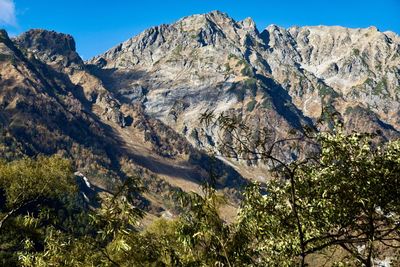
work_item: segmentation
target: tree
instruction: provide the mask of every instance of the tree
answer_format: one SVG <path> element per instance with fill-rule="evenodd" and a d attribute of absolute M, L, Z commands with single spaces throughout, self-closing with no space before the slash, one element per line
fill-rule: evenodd
<path fill-rule="evenodd" d="M 330 132 L 315 132 L 306 130 L 302 134 L 282 140 L 271 140 L 267 130 L 263 129 L 256 133 L 246 125 L 234 118 L 223 115 L 215 118 L 212 113 L 206 113 L 202 119 L 218 125 L 221 130 L 230 137 L 231 142 L 224 142 L 220 148 L 224 155 L 239 158 L 253 158 L 270 164 L 275 177 L 263 184 L 251 186 L 246 192 L 239 218 L 241 224 L 246 225 L 254 239 L 252 246 L 261 256 L 263 264 L 285 266 L 306 265 L 306 256 L 338 247 L 344 250 L 359 264 L 372 267 L 374 259 L 379 257 L 378 253 L 381 249 L 390 250 L 398 250 L 400 246 L 399 224 L 400 204 L 399 184 L 400 180 L 400 159 L 399 140 L 381 144 L 376 135 L 355 133 L 345 134 L 339 125 Z M 301 152 L 294 159 L 290 160 L 277 150 L 285 146 Z M 310 146 L 305 150 L 305 143 Z"/>
<path fill-rule="evenodd" d="M 242 228 L 241 225 L 233 223 L 229 224 L 224 221 L 219 214 L 219 210 L 222 204 L 227 203 L 222 194 L 219 194 L 215 188 L 217 177 L 214 171 L 213 161 L 211 159 L 208 180 L 203 183 L 202 188 L 202 194 L 198 194 L 193 192 L 183 194 L 181 198 L 181 204 L 184 210 L 177 222 L 177 229 L 176 233 L 178 241 L 183 249 L 185 256 L 182 261 L 184 266 L 242 266 L 251 265 L 253 261 L 252 252 L 247 245 L 250 242 L 247 230 Z"/>
<path fill-rule="evenodd" d="M 1 209 L 3 215 L 0 220 L 0 232 L 3 228 L 7 221 L 21 213 L 22 210 L 33 212 L 39 205 L 47 200 L 61 198 L 69 194 L 73 194 L 76 190 L 70 162 L 55 156 L 48 158 L 40 156 L 36 160 L 27 158 L 9 163 L 4 162 L 0 162 L 0 185 L 2 202 Z"/>
<path fill-rule="evenodd" d="M 116 189 L 112 194 L 104 192 L 100 198 L 98 207 L 88 206 L 79 192 L 71 162 L 56 156 L 46 157 L 42 155 L 35 158 L 25 158 L 10 162 L 0 161 L 0 265 L 13 266 L 120 266 L 118 255 L 128 252 L 132 249 L 127 242 L 137 231 L 136 227 L 138 222 L 143 216 L 143 212 L 134 205 L 139 190 L 137 177 L 127 177 Z"/>
<path fill-rule="evenodd" d="M 325 248 L 339 246 L 351 255 L 358 262 L 366 266 L 373 266 L 373 259 L 379 257 L 378 251 L 383 248 L 396 250 L 400 248 L 400 141 L 395 141 L 384 144 L 374 143 L 371 135 L 354 133 L 347 135 L 340 130 L 334 133 L 322 133 L 315 136 L 322 150 L 316 159 L 289 164 L 293 182 L 279 181 L 268 182 L 265 187 L 266 195 L 262 196 L 257 189 L 252 189 L 247 192 L 242 217 L 250 223 L 254 223 L 268 232 L 257 232 L 270 240 L 283 239 L 279 250 L 286 251 L 291 245 L 294 249 L 289 249 L 291 256 L 299 255 L 304 259 L 307 255 L 321 251 Z M 288 230 L 301 227 L 302 235 L 293 236 Z M 287 203 L 296 203 L 297 214 Z M 282 234 L 276 235 L 271 235 L 274 231 Z M 263 217 L 260 213 L 268 214 Z M 285 237 L 290 241 L 284 242 Z M 253 221 L 253 217 L 258 219 Z"/>
<path fill-rule="evenodd" d="M 40 156 L 35 159 L 26 158 L 10 162 L 0 161 L 0 259 L 3 263 L 16 261 L 16 255 L 15 251 L 22 250 L 24 241 L 31 240 L 34 246 L 38 248 L 42 245 L 44 233 L 44 226 L 53 225 L 59 228 L 65 227 L 68 222 L 67 218 L 72 210 L 64 209 L 66 203 L 73 198 L 75 200 L 77 190 L 70 162 L 57 156 L 49 157 Z"/>
<path fill-rule="evenodd" d="M 133 204 L 140 189 L 137 185 L 136 177 L 127 177 L 123 183 L 117 187 L 116 191 L 112 194 L 106 194 L 99 199 L 100 203 L 100 207 L 87 210 L 81 209 L 79 215 L 85 219 L 85 221 L 76 221 L 74 227 L 82 227 L 84 223 L 88 223 L 88 227 L 85 231 L 78 233 L 70 230 L 73 229 L 58 229 L 54 227 L 49 227 L 46 232 L 43 250 L 32 250 L 29 246 L 29 242 L 25 253 L 20 253 L 20 260 L 23 266 L 58 266 L 62 265 L 73 266 L 126 266 L 132 258 L 131 253 L 134 253 L 135 258 L 141 258 L 135 249 L 139 246 L 138 243 L 129 244 L 133 237 L 137 236 L 137 231 L 136 227 L 139 221 L 143 216 L 143 211 L 138 208 Z"/>
<path fill-rule="evenodd" d="M 158 220 L 141 232 L 138 223 L 145 213 L 136 206 L 138 193 L 142 192 L 138 176 L 127 177 L 116 186 L 114 192 L 102 192 L 97 207 L 85 204 L 77 187 L 70 162 L 57 156 L 28 159 L 0 163 L 0 265 L 45 266 L 299 266 L 306 266 L 313 256 L 337 250 L 341 251 L 343 256 L 330 259 L 332 264 L 342 265 L 373 266 L 375 260 L 382 259 L 381 251 L 393 256 L 393 264 L 398 264 L 400 252 L 400 141 L 383 142 L 376 134 L 345 133 L 340 126 L 328 132 L 306 130 L 283 140 L 275 140 L 266 129 L 254 130 L 236 119 L 223 115 L 215 120 L 211 114 L 206 120 L 215 122 L 229 139 L 218 148 L 224 155 L 264 162 L 270 167 L 271 179 L 263 183 L 253 183 L 245 191 L 237 219 L 234 223 L 227 224 L 219 214 L 220 207 L 226 200 L 216 189 L 217 177 L 213 161 L 209 162 L 209 179 L 202 185 L 202 193 L 182 193 L 180 197 L 182 214 L 172 221 Z M 288 157 L 287 149 L 296 153 L 296 157 Z"/>

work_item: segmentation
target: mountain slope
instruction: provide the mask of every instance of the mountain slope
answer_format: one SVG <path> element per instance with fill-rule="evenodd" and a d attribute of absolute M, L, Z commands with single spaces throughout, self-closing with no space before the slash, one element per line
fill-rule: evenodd
<path fill-rule="evenodd" d="M 169 25 L 162 25 L 151 28 L 87 62 L 83 61 L 75 50 L 75 42 L 71 36 L 44 30 L 31 30 L 11 40 L 3 30 L 0 34 L 0 153 L 7 158 L 58 153 L 73 159 L 76 169 L 89 178 L 93 184 L 104 190 L 111 190 L 117 180 L 139 172 L 149 191 L 145 196 L 156 214 L 173 207 L 175 192 L 182 190 L 198 190 L 198 185 L 207 175 L 210 159 L 206 151 L 216 152 L 221 142 L 235 142 L 216 126 L 205 128 L 199 121 L 201 113 L 211 109 L 216 113 L 226 112 L 256 130 L 266 129 L 270 134 L 271 142 L 286 137 L 293 129 L 300 133 L 304 127 L 318 128 L 331 127 L 329 120 L 331 115 L 340 116 L 348 131 L 380 132 L 384 139 L 399 138 L 400 50 L 400 37 L 392 32 L 379 32 L 376 28 L 350 29 L 339 27 L 294 27 L 286 29 L 273 25 L 260 32 L 250 18 L 236 22 L 226 14 L 216 11 L 206 14 L 189 16 Z M 238 188 L 245 183 L 243 177 L 262 180 L 267 178 L 266 166 L 250 155 L 236 155 L 236 160 L 220 157 L 217 165 L 220 176 L 219 185 L 235 203 Z M 284 146 L 281 157 L 289 159 L 297 153 Z M 255 143 L 258 137 L 254 135 L 252 139 Z"/>
<path fill-rule="evenodd" d="M 367 29 L 350 29 L 339 27 L 296 27 L 285 29 L 272 25 L 260 33 L 251 19 L 236 22 L 226 14 L 217 11 L 206 14 L 190 16 L 171 24 L 154 27 L 94 58 L 88 62 L 93 71 L 123 103 L 142 102 L 147 113 L 163 121 L 190 140 L 198 148 L 213 148 L 218 141 L 218 128 L 206 132 L 198 122 L 200 114 L 208 109 L 218 112 L 228 111 L 257 128 L 266 127 L 274 133 L 276 139 L 285 137 L 291 128 L 301 130 L 304 125 L 315 127 L 321 119 L 325 119 L 332 114 L 340 115 L 349 130 L 372 131 L 381 130 L 384 138 L 393 138 L 399 135 L 399 119 L 400 37 L 392 32 L 383 33 L 372 27 Z"/>
<path fill-rule="evenodd" d="M 161 212 L 168 206 L 173 209 L 173 193 L 182 190 L 198 190 L 198 185 L 207 175 L 208 156 L 192 147 L 187 141 L 157 119 L 150 118 L 143 111 L 142 105 L 123 105 L 103 86 L 102 82 L 90 73 L 75 50 L 74 40 L 67 35 L 41 30 L 31 30 L 11 41 L 5 32 L 1 32 L 0 53 L 1 58 L 0 65 L 0 125 L 2 134 L 0 149 L 2 156 L 10 159 L 24 155 L 33 156 L 39 154 L 60 154 L 73 160 L 76 170 L 86 176 L 100 190 L 112 190 L 117 180 L 122 180 L 128 175 L 135 175 L 138 171 L 142 180 L 149 190 L 146 197 L 153 200 L 146 205 L 156 213 Z M 221 189 L 226 188 L 233 201 L 236 201 L 235 195 L 243 180 L 231 167 L 221 164 L 218 170 L 225 179 L 218 182 Z"/>

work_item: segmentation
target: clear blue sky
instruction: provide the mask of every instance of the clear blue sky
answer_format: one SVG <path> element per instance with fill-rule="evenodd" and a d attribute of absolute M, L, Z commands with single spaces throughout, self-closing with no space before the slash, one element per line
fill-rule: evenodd
<path fill-rule="evenodd" d="M 77 44 L 77 48 L 82 57 L 86 59 L 105 51 L 115 45 L 137 34 L 150 26 L 173 22 L 184 16 L 218 10 L 228 13 L 232 17 L 237 20 L 252 17 L 255 21 L 260 31 L 270 24 L 276 24 L 283 27 L 309 25 L 339 25 L 349 27 L 367 27 L 373 25 L 377 27 L 382 31 L 390 30 L 400 33 L 400 0 L 276 0 L 136 0 L 116 0 L 112 1 L 98 0 L 0 0 L 0 28 L 6 28 L 11 35 L 15 35 L 32 28 L 43 28 L 68 33 L 74 36 Z M 15 7 L 14 11 L 8 10 L 13 3 Z"/>

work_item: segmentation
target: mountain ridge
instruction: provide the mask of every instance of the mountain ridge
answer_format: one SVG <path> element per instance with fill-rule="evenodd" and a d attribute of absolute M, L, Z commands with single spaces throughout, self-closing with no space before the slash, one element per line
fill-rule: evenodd
<path fill-rule="evenodd" d="M 5 31 L 0 32 L 0 152 L 10 158 L 22 155 L 51 154 L 58 153 L 72 158 L 78 171 L 105 189 L 111 188 L 114 182 L 137 169 L 145 178 L 145 183 L 152 185 L 149 199 L 157 199 L 154 210 L 158 213 L 171 207 L 174 198 L 171 192 L 180 188 L 187 191 L 198 190 L 198 184 L 207 176 L 209 153 L 215 153 L 221 161 L 219 188 L 229 195 L 234 203 L 237 189 L 245 183 L 244 178 L 264 181 L 268 176 L 268 168 L 258 158 L 251 155 L 234 154 L 233 158 L 225 158 L 218 154 L 220 144 L 236 142 L 217 126 L 208 128 L 200 123 L 200 114 L 207 110 L 213 110 L 217 114 L 223 112 L 250 126 L 253 130 L 267 129 L 271 135 L 269 143 L 286 137 L 293 129 L 301 134 L 303 127 L 330 128 L 330 115 L 339 116 L 348 131 L 379 132 L 384 140 L 400 137 L 400 38 L 396 33 L 380 32 L 375 28 L 353 29 L 331 26 L 291 27 L 287 29 L 272 25 L 259 32 L 251 17 L 237 22 L 224 13 L 215 11 L 210 13 L 185 17 L 171 24 L 165 24 L 148 29 L 92 59 L 83 61 L 77 52 L 73 36 L 44 30 L 30 30 L 10 40 Z M 282 158 L 289 161 L 297 152 L 283 146 Z M 257 143 L 259 136 L 253 135 L 250 140 Z"/>
<path fill-rule="evenodd" d="M 262 49 L 262 51 L 257 51 L 254 47 L 250 47 L 250 51 L 246 51 L 246 46 L 240 47 L 240 41 L 244 41 L 244 39 L 237 42 L 230 47 L 231 51 L 225 53 L 225 55 L 217 55 L 219 59 L 223 58 L 218 66 L 213 66 L 217 68 L 226 63 L 225 59 L 231 55 L 229 52 L 233 52 L 233 56 L 242 56 L 250 66 L 263 74 L 271 74 L 272 78 L 282 84 L 285 80 L 290 80 L 285 73 L 283 76 L 280 72 L 290 72 L 299 77 L 296 81 L 291 81 L 292 83 L 299 82 L 306 82 L 308 87 L 311 88 L 321 86 L 326 86 L 325 81 L 327 80 L 311 69 L 318 66 L 310 66 L 301 62 L 303 58 L 307 57 L 307 53 L 311 53 L 312 49 L 301 43 L 302 39 L 307 40 L 307 34 L 310 34 L 310 30 L 326 29 L 337 30 L 337 27 L 293 27 L 286 30 L 275 26 L 271 26 L 254 37 L 260 47 L 265 46 L 267 40 L 270 50 L 272 46 L 276 52 L 266 49 Z M 160 55 L 165 56 L 165 53 L 158 52 L 160 45 L 154 50 L 144 48 L 143 52 L 151 54 L 151 59 L 144 60 L 145 55 L 137 56 L 131 59 L 132 55 L 135 55 L 135 49 L 142 53 L 140 44 L 144 42 L 145 34 L 149 34 L 153 37 L 159 37 L 158 32 L 150 32 L 158 28 L 153 28 L 136 36 L 121 44 L 114 50 L 112 49 L 105 53 L 89 61 L 89 63 L 96 63 L 97 58 L 104 63 L 108 59 L 111 63 L 110 68 L 115 67 L 126 70 L 135 66 L 146 65 L 151 70 L 153 63 L 158 63 L 158 56 L 154 60 L 155 55 Z M 209 17 L 216 14 L 220 21 L 230 23 L 231 28 L 230 32 L 233 32 L 233 37 L 226 40 L 227 45 L 220 45 L 222 50 L 227 50 L 230 42 L 234 37 L 238 37 L 236 32 L 238 25 L 235 21 L 224 14 L 220 12 L 212 12 L 212 13 L 201 15 L 197 15 L 186 17 L 168 26 L 164 25 L 162 29 L 167 27 L 174 29 L 174 36 L 183 37 L 181 43 L 185 44 L 190 42 L 187 37 L 187 31 L 183 29 L 179 32 L 180 29 L 175 28 L 184 21 L 201 21 L 200 25 L 203 21 L 207 21 Z M 345 70 L 353 67 L 353 73 L 357 71 L 364 75 L 368 73 L 369 69 L 366 69 L 362 60 L 358 58 L 352 58 L 352 53 L 363 52 L 361 47 L 355 47 L 349 46 L 345 52 L 348 56 L 343 60 L 351 60 L 350 65 L 347 61 L 343 63 L 344 66 L 339 70 L 344 73 L 339 77 L 353 86 L 365 78 L 361 77 L 357 77 L 358 81 L 346 81 L 345 77 L 349 72 Z M 351 37 L 371 34 L 373 37 L 371 41 L 376 43 L 380 39 L 387 39 L 388 43 L 393 41 L 383 33 L 376 31 L 376 28 L 354 29 L 339 28 L 345 33 L 341 42 L 348 42 L 352 45 Z M 197 49 L 202 46 L 204 41 L 201 37 L 204 29 L 198 32 L 199 36 L 192 34 L 188 37 L 195 39 L 199 37 L 198 44 L 192 44 L 189 50 L 193 51 L 193 47 Z M 316 118 L 322 113 L 320 108 L 310 113 L 308 107 L 301 107 L 299 104 L 299 108 L 307 113 L 306 115 Z M 327 77 L 333 81 L 330 85 L 328 90 L 337 90 L 337 86 L 333 82 L 339 78 L 332 77 Z M 307 102 L 301 99 L 297 99 L 296 94 L 302 94 L 303 92 L 296 92 L 291 95 L 294 99 L 294 102 Z M 187 65 L 192 64 L 196 64 L 187 59 L 192 54 L 188 53 L 184 55 L 184 59 Z M 329 68 L 335 71 L 338 66 L 333 65 L 328 68 L 327 74 L 334 76 Z M 167 64 L 175 58 L 172 57 L 164 66 L 171 69 L 175 67 Z M 214 41 L 220 37 L 218 30 L 215 34 Z M 305 46 L 303 49 L 303 54 L 300 54 L 299 47 L 301 45 Z M 396 43 L 398 51 L 398 36 L 394 35 Z M 318 96 L 314 96 L 312 101 L 319 101 Z M 259 64 L 257 61 L 267 61 L 267 64 Z M 195 22 L 192 33 L 198 28 Z M 119 62 L 118 55 L 123 55 L 120 57 L 123 62 Z M 326 45 L 328 49 L 331 45 L 328 41 Z M 296 90 L 303 90 L 303 88 L 293 88 Z M 398 74 L 394 73 L 396 79 L 398 79 Z M 241 79 L 240 75 L 236 75 L 236 78 Z M 203 60 L 207 55 L 201 55 Z M 156 71 L 160 71 L 158 68 L 152 68 Z M 141 62 L 137 61 L 137 57 L 141 59 Z M 180 48 L 177 44 L 174 49 Z M 269 54 L 260 56 L 260 53 Z M 246 37 L 250 32 L 245 32 Z M 294 35 L 298 40 L 294 41 Z M 216 46 L 212 42 L 210 46 Z M 283 65 L 290 65 L 289 67 L 281 66 Z M 124 50 L 128 51 L 125 56 Z M 316 58 L 322 57 L 317 54 Z M 375 82 L 374 86 L 380 82 Z M 353 42 L 357 43 L 357 39 Z M 248 55 L 245 53 L 253 53 Z M 219 79 L 223 82 L 223 78 Z M 322 84 L 319 80 L 323 80 Z M 319 81 L 320 85 L 316 85 Z M 172 45 L 171 42 L 167 45 Z M 214 54 L 218 52 L 213 51 Z M 271 71 L 271 64 L 273 68 Z M 254 59 L 249 58 L 252 56 Z M 351 76 L 356 76 L 352 74 Z M 322 50 L 326 51 L 327 49 Z"/>

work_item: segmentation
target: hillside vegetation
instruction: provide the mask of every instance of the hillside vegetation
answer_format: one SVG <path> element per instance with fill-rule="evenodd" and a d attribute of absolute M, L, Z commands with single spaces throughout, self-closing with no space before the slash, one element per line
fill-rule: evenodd
<path fill-rule="evenodd" d="M 127 177 L 114 191 L 98 197 L 95 205 L 87 203 L 78 177 L 74 176 L 69 162 L 57 156 L 30 158 L 0 163 L 0 229 L 1 233 L 0 250 L 0 263 L 4 266 L 304 266 L 319 266 L 323 261 L 335 266 L 371 266 L 382 261 L 392 262 L 392 266 L 399 264 L 400 248 L 400 141 L 377 143 L 375 137 L 368 134 L 345 134 L 340 130 L 333 132 L 322 132 L 308 137 L 318 149 L 314 152 L 289 163 L 280 162 L 272 152 L 259 154 L 262 159 L 276 163 L 275 178 L 267 183 L 249 185 L 245 190 L 238 214 L 232 223 L 225 222 L 220 215 L 220 209 L 225 197 L 215 190 L 216 175 L 211 161 L 209 179 L 204 183 L 202 193 L 183 193 L 178 196 L 181 208 L 179 217 L 172 219 L 158 219 L 146 227 L 140 225 L 145 212 L 136 206 L 138 194 L 143 189 L 140 184 L 140 177 Z M 305 140 L 284 140 L 299 143 Z"/>

